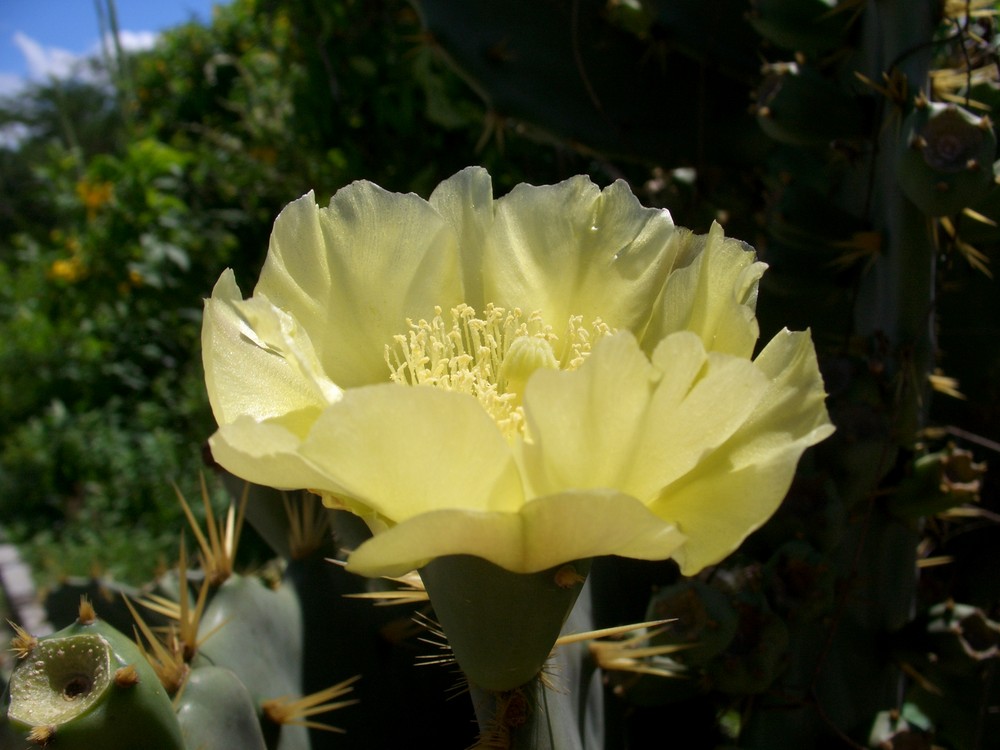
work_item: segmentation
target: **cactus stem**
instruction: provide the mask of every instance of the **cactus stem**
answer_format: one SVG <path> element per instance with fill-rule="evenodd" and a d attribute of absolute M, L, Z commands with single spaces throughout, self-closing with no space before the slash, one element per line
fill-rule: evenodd
<path fill-rule="evenodd" d="M 566 691 L 555 686 L 551 678 L 543 671 L 530 681 L 511 690 L 495 691 L 484 691 L 474 687 L 471 692 L 480 729 L 480 734 L 473 748 L 477 750 L 571 750 L 580 748 L 582 737 L 578 736 L 579 728 L 572 716 L 571 699 Z"/>
<path fill-rule="evenodd" d="M 513 747 L 512 733 L 526 724 L 536 709 L 528 697 L 528 685 L 513 690 L 486 694 L 487 699 L 493 702 L 488 719 L 483 722 L 482 730 L 477 742 L 473 747 L 476 750 L 490 750 L 502 748 L 508 750 Z"/>

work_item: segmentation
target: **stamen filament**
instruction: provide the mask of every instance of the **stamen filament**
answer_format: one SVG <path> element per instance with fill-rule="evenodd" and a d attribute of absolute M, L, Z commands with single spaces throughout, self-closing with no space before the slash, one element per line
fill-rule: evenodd
<path fill-rule="evenodd" d="M 385 360 L 389 368 L 391 381 L 407 385 L 428 385 L 468 394 L 476 397 L 509 440 L 523 434 L 524 419 L 521 401 L 528 378 L 538 368 L 575 369 L 583 363 L 597 339 L 612 332 L 599 318 L 588 327 L 582 326 L 582 315 L 571 316 L 568 321 L 564 348 L 566 355 L 561 363 L 556 353 L 559 339 L 537 310 L 527 315 L 517 307 L 509 310 L 492 304 L 487 305 L 481 316 L 470 306 L 462 304 L 450 310 L 450 325 L 445 321 L 441 307 L 436 307 L 432 320 L 407 321 L 408 331 L 393 337 L 393 343 L 385 347 Z M 513 360 L 507 361 L 512 348 L 517 353 Z"/>

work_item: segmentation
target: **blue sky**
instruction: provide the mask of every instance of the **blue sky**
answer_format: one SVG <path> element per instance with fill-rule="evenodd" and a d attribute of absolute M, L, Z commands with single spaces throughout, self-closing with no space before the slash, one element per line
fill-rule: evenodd
<path fill-rule="evenodd" d="M 94 0 L 0 0 L 0 94 L 11 94 L 26 80 L 44 80 L 50 75 L 65 75 L 79 57 L 97 53 L 100 49 L 99 21 Z M 156 33 L 189 20 L 210 21 L 212 5 L 226 4 L 220 0 L 116 0 L 115 4 L 123 44 L 128 47 L 147 47 L 152 44 Z"/>

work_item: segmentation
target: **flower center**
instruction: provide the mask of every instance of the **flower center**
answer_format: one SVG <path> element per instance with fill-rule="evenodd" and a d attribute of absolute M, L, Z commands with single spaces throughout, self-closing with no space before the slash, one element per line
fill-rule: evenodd
<path fill-rule="evenodd" d="M 385 358 L 390 370 L 390 381 L 410 385 L 428 385 L 469 394 L 477 398 L 509 440 L 523 433 L 524 423 L 522 404 L 524 389 L 531 375 L 538 369 L 576 369 L 585 359 L 598 338 L 611 333 L 611 329 L 599 318 L 583 327 L 581 315 L 569 317 L 565 334 L 559 337 L 537 311 L 526 315 L 518 307 L 509 310 L 489 304 L 480 317 L 472 307 L 462 304 L 450 310 L 450 321 L 446 321 L 439 306 L 432 320 L 407 321 L 408 332 L 394 336 L 392 344 L 385 347 Z"/>

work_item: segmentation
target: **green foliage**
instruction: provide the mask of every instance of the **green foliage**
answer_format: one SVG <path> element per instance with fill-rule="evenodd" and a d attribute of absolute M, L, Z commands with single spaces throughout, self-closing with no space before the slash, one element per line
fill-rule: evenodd
<path fill-rule="evenodd" d="M 48 162 L 34 169 L 52 201 L 48 232 L 20 233 L 10 238 L 12 257 L 0 266 L 0 335 L 5 343 L 0 351 L 3 438 L 0 449 L 0 505 L 15 537 L 24 540 L 35 534 L 34 559 L 51 558 L 55 543 L 70 543 L 54 571 L 84 573 L 92 560 L 126 576 L 148 575 L 169 543 L 170 527 L 178 518 L 170 482 L 194 483 L 200 443 L 210 426 L 198 362 L 191 357 L 197 348 L 203 278 L 216 270 L 236 240 L 211 214 L 195 213 L 186 201 L 184 172 L 192 157 L 148 138 L 132 142 L 121 155 L 99 154 L 84 165 L 77 154 L 52 145 Z"/>
<path fill-rule="evenodd" d="M 34 539 L 26 551 L 37 574 L 47 572 L 46 582 L 70 573 L 87 573 L 95 563 L 115 579 L 145 581 L 174 549 L 179 516 L 169 480 L 181 477 L 198 458 L 197 449 L 182 441 L 173 427 L 173 416 L 154 404 L 143 404 L 139 414 L 124 415 L 117 401 L 85 412 L 70 412 L 62 402 L 55 400 L 44 414 L 29 419 L 8 435 L 0 467 L 0 510 L 14 539 Z"/>

